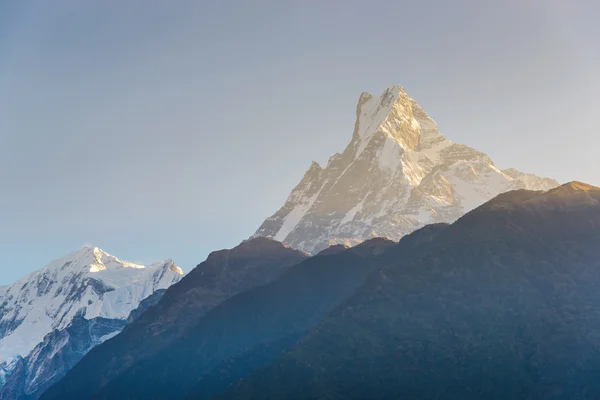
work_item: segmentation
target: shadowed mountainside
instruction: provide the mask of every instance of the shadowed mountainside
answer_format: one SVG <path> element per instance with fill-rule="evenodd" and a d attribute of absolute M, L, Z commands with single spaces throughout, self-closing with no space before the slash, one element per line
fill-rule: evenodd
<path fill-rule="evenodd" d="M 107 384 L 140 360 L 153 357 L 171 344 L 179 340 L 208 311 L 225 300 L 248 289 L 265 284 L 280 276 L 287 268 L 307 258 L 305 254 L 270 239 L 258 238 L 243 243 L 231 250 L 223 250 L 211 253 L 207 259 L 166 292 L 160 302 L 143 313 L 120 334 L 92 350 L 65 378 L 69 385 L 69 390 L 81 394 L 82 398 Z M 57 398 L 64 398 L 62 393 Z"/>
<path fill-rule="evenodd" d="M 574 181 L 548 192 L 515 191 L 501 195 L 465 216 L 439 234 L 426 253 L 412 260 L 377 272 L 361 290 L 276 362 L 242 380 L 221 399 L 391 399 L 600 399 L 600 263 L 600 189 Z"/>
<path fill-rule="evenodd" d="M 416 248 L 443 230 L 445 224 L 425 228 L 404 238 L 400 245 L 384 239 L 373 239 L 351 249 L 336 248 L 291 267 L 278 279 L 264 286 L 252 289 L 231 298 L 210 311 L 174 343 L 151 357 L 137 363 L 102 388 L 79 383 L 95 381 L 98 368 L 86 369 L 80 365 L 62 382 L 50 390 L 44 398 L 179 398 L 191 395 L 195 398 L 209 398 L 221 392 L 242 377 L 271 361 L 292 345 L 360 287 L 372 272 L 398 257 L 409 257 L 416 253 Z M 98 357 L 87 358 L 87 365 L 97 366 Z"/>
<path fill-rule="evenodd" d="M 95 364 L 103 355 L 89 357 L 44 395 L 43 399 L 178 398 L 203 399 L 289 398 L 306 399 L 554 399 L 594 399 L 600 397 L 600 293 L 600 189 L 576 181 L 545 192 L 519 190 L 502 194 L 459 219 L 456 223 L 429 225 L 402 239 L 398 244 L 377 238 L 350 249 L 339 245 L 289 268 L 273 281 L 230 297 L 193 322 L 173 342 L 123 370 L 120 375 L 100 385 L 89 385 L 101 380 L 107 366 Z"/>

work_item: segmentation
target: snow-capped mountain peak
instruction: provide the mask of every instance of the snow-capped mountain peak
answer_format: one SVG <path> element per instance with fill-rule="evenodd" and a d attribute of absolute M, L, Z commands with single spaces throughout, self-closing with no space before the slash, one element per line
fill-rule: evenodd
<path fill-rule="evenodd" d="M 48 264 L 41 269 L 32 273 L 5 289 L 0 305 L 0 364 L 28 354 L 50 331 L 65 329 L 76 315 L 83 315 L 87 320 L 99 317 L 109 319 L 126 320 L 131 312 L 146 298 L 158 289 L 165 289 L 182 278 L 183 273 L 171 260 L 153 264 L 148 267 L 120 260 L 96 247 L 86 246 L 70 254 Z"/>
<path fill-rule="evenodd" d="M 428 223 L 452 222 L 462 215 L 500 193 L 513 189 L 547 190 L 558 185 L 556 181 L 522 173 L 513 169 L 505 170 L 498 169 L 487 155 L 464 145 L 455 144 L 440 134 L 437 124 L 417 103 L 406 94 L 400 84 L 387 88 L 379 97 L 368 93 L 361 94 L 357 105 L 355 126 L 351 141 L 343 153 L 332 156 L 324 168 L 314 162 L 301 181 L 291 193 L 283 207 L 274 215 L 266 219 L 254 236 L 272 237 L 302 251 L 314 254 L 333 244 L 353 245 L 370 238 L 380 236 L 395 240 Z"/>
<path fill-rule="evenodd" d="M 381 132 L 398 143 L 404 149 L 414 150 L 418 144 L 420 126 L 418 122 L 412 115 L 411 100 L 400 85 L 395 85 L 385 90 L 381 96 L 375 96 L 366 92 L 361 94 L 357 107 L 357 118 L 353 138 L 359 140 L 356 156 L 365 148 L 375 133 Z"/>

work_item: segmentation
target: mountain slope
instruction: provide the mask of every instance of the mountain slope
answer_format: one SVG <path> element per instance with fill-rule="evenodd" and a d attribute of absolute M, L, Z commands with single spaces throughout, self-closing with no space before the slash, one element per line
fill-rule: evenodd
<path fill-rule="evenodd" d="M 546 192 L 514 191 L 503 194 L 471 212 L 440 233 L 418 257 L 382 270 L 349 300 L 275 363 L 245 379 L 222 397 L 226 399 L 252 398 L 257 399 L 388 399 L 600 399 L 600 295 L 597 290 L 600 282 L 600 188 L 574 182 Z"/>
<path fill-rule="evenodd" d="M 418 249 L 446 228 L 444 224 L 429 226 L 403 238 L 399 245 L 381 238 L 373 239 L 351 249 L 345 249 L 341 246 L 304 261 L 288 269 L 281 277 L 266 285 L 249 290 L 232 297 L 211 310 L 176 341 L 161 351 L 135 364 L 102 387 L 98 385 L 113 365 L 103 364 L 103 357 L 110 359 L 119 358 L 119 351 L 126 352 L 126 348 L 110 349 L 113 342 L 131 331 L 126 330 L 114 339 L 95 349 L 61 382 L 46 392 L 42 399 L 129 398 L 182 398 L 207 399 L 221 392 L 240 378 L 272 360 L 294 344 L 296 340 L 317 324 L 332 310 L 362 285 L 372 272 L 393 260 L 408 258 L 418 254 Z M 146 342 L 145 336 L 139 336 L 138 340 Z"/>
<path fill-rule="evenodd" d="M 128 324 L 160 300 L 166 289 L 160 289 L 142 301 L 136 309 L 132 311 L 128 320 L 100 318 L 87 319 L 82 315 L 75 316 L 67 327 L 61 330 L 55 330 L 45 336 L 44 340 L 33 349 L 27 357 L 15 360 L 9 376 L 5 383 L 0 389 L 0 400 L 17 400 L 36 399 L 52 385 L 64 377 L 91 349 L 116 335 Z"/>
<path fill-rule="evenodd" d="M 72 396 L 81 399 L 98 391 L 105 385 L 117 378 L 132 366 L 155 356 L 188 333 L 207 312 L 224 301 L 242 292 L 268 283 L 277 278 L 290 267 L 306 259 L 308 255 L 266 238 L 258 238 L 243 243 L 231 250 L 223 250 L 211 253 L 205 262 L 201 263 L 178 283 L 169 289 L 158 304 L 143 314 L 136 320 L 125 328 L 121 334 L 92 350 L 66 377 L 62 382 L 47 393 L 45 398 L 68 398 Z M 69 387 L 63 392 L 62 386 Z"/>
<path fill-rule="evenodd" d="M 352 245 L 373 237 L 385 237 L 395 241 L 418 228 L 430 223 L 454 221 L 462 215 L 502 192 L 517 189 L 546 190 L 559 185 L 556 181 L 518 172 L 513 169 L 502 171 L 484 154 L 466 146 L 453 143 L 440 134 L 436 123 L 397 85 L 385 90 L 381 97 L 365 93 L 360 96 L 354 133 L 351 141 L 342 154 L 333 155 L 325 168 L 314 162 L 280 210 L 265 220 L 254 236 L 271 237 L 313 255 L 333 244 L 344 243 Z"/>
<path fill-rule="evenodd" d="M 246 373 L 276 356 L 310 328 L 316 324 L 330 311 L 354 291 L 378 265 L 375 254 L 379 254 L 394 243 L 380 239 L 376 239 L 349 251 L 331 255 L 313 257 L 291 268 L 278 279 L 264 286 L 247 291 L 231 298 L 207 313 L 195 326 L 176 342 L 152 358 L 138 363 L 97 393 L 55 393 L 56 397 L 45 396 L 42 398 L 90 398 L 101 399 L 124 398 L 181 398 L 188 394 L 195 398 L 209 398 Z M 248 360 L 237 368 L 229 369 L 228 360 L 257 348 L 264 348 L 259 357 Z M 202 389 L 200 394 L 194 389 L 198 386 Z M 69 386 L 68 381 L 58 385 Z M 207 376 L 214 379 L 205 380 Z"/>
<path fill-rule="evenodd" d="M 182 271 L 169 260 L 147 267 L 122 261 L 96 248 L 87 247 L 53 262 L 13 284 L 6 290 L 0 305 L 0 368 L 1 374 L 0 399 L 36 398 L 39 392 L 58 379 L 91 348 L 119 332 L 126 325 L 128 316 L 146 299 L 181 279 Z"/>

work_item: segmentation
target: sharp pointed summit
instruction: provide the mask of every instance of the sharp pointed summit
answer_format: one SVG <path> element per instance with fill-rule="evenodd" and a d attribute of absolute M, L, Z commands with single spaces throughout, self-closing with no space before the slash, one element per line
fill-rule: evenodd
<path fill-rule="evenodd" d="M 452 222 L 464 214 L 501 193 L 514 189 L 547 190 L 559 185 L 555 180 L 522 173 L 514 169 L 500 170 L 487 155 L 464 145 L 453 143 L 441 134 L 434 120 L 397 84 L 388 88 L 379 97 L 368 93 L 361 93 L 357 106 L 355 127 L 351 141 L 343 153 L 332 156 L 324 168 L 313 162 L 301 181 L 291 193 L 283 207 L 260 226 L 254 237 L 263 236 L 286 242 L 294 248 L 314 254 L 334 244 L 354 245 L 367 239 L 379 236 L 395 240 L 429 223 Z"/>

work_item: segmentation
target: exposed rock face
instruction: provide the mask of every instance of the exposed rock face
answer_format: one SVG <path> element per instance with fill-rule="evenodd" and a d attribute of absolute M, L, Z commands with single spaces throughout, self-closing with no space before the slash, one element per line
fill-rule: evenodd
<path fill-rule="evenodd" d="M 25 277 L 4 290 L 0 305 L 0 399 L 36 399 L 49 386 L 58 380 L 92 348 L 117 334 L 132 320 L 157 301 L 168 287 L 182 278 L 183 272 L 170 260 L 147 267 L 126 262 L 108 254 L 97 248 L 85 247 Z"/>
<path fill-rule="evenodd" d="M 515 189 L 547 190 L 557 186 L 558 182 L 519 172 L 513 169 L 499 170 L 487 155 L 463 145 L 455 144 L 440 134 L 436 124 L 415 101 L 408 97 L 400 86 L 389 87 L 380 97 L 363 92 L 358 101 L 356 122 L 352 140 L 343 153 L 332 156 L 325 168 L 314 162 L 278 212 L 265 220 L 254 236 L 270 237 L 313 255 L 333 244 L 354 245 L 370 238 L 381 236 L 397 241 L 403 236 L 427 224 L 441 222 L 451 222 L 500 193 Z"/>

